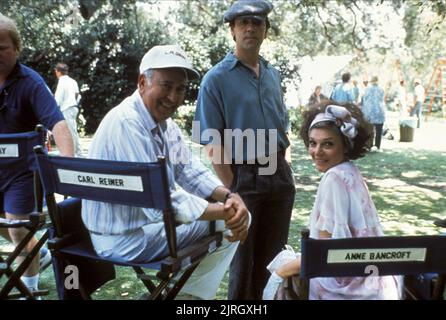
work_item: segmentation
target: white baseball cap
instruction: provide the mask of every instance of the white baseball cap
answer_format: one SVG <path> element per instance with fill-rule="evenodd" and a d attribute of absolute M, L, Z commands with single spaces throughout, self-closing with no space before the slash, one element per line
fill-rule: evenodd
<path fill-rule="evenodd" d="M 161 46 L 154 46 L 146 53 L 142 59 L 139 69 L 141 74 L 145 71 L 149 69 L 177 68 L 184 68 L 188 75 L 188 79 L 198 79 L 200 75 L 193 67 L 184 51 L 180 46 L 176 45 L 163 45 Z"/>

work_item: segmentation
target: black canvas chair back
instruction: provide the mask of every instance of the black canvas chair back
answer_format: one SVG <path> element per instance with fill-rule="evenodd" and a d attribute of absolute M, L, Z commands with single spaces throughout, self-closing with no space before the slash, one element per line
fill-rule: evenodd
<path fill-rule="evenodd" d="M 26 228 L 28 232 L 21 242 L 16 246 L 13 252 L 1 252 L 0 257 L 0 280 L 4 275 L 7 279 L 0 291 L 0 299 L 12 299 L 20 297 L 25 297 L 29 299 L 33 299 L 38 296 L 48 294 L 47 290 L 30 292 L 20 279 L 23 274 L 46 241 L 49 234 L 45 231 L 34 248 L 29 253 L 21 254 L 29 241 L 33 238 L 37 231 L 43 228 L 45 224 L 45 214 L 42 213 L 43 201 L 43 194 L 42 189 L 38 175 L 33 147 L 44 143 L 45 130 L 42 125 L 38 125 L 35 131 L 31 132 L 11 134 L 0 134 L 0 171 L 15 171 L 22 172 L 26 170 L 34 171 L 35 212 L 31 213 L 29 220 L 16 220 L 0 219 L 0 228 L 8 229 L 11 228 Z M 24 256 L 23 261 L 14 269 L 14 263 L 19 256 Z M 12 292 L 16 288 L 19 292 Z"/>
<path fill-rule="evenodd" d="M 189 247 L 178 250 L 176 238 L 176 224 L 172 207 L 165 159 L 161 157 L 155 163 L 141 163 L 58 157 L 49 156 L 36 147 L 36 152 L 39 170 L 46 195 L 49 214 L 53 222 L 54 230 L 53 238 L 49 242 L 49 247 L 58 263 L 54 263 L 59 296 L 62 300 L 74 298 L 89 299 L 93 291 L 115 276 L 113 267 L 117 265 L 121 266 L 132 267 L 149 292 L 145 297 L 149 299 L 171 299 L 175 297 L 198 264 L 206 254 L 220 246 L 223 234 L 213 232 L 207 237 Z M 97 255 L 92 246 L 89 234 L 81 220 L 81 199 L 85 199 L 137 207 L 158 209 L 162 212 L 170 255 L 158 261 L 148 261 L 144 263 L 136 263 L 115 259 L 103 258 Z M 78 266 L 82 264 L 85 269 L 79 267 L 79 289 L 69 290 L 63 287 L 66 275 L 62 269 L 70 265 Z M 72 197 L 59 203 L 55 202 L 54 193 L 65 195 Z M 146 274 L 143 269 L 156 270 L 156 277 Z M 96 276 L 90 265 L 99 265 Z M 101 219 L 100 212 L 97 219 Z M 181 272 L 182 276 L 176 277 Z"/>
<path fill-rule="evenodd" d="M 437 280 L 427 294 L 405 285 L 405 291 L 407 299 L 443 299 L 444 281 L 446 273 L 446 236 L 438 235 L 414 236 L 393 236 L 358 238 L 336 239 L 314 239 L 309 237 L 309 230 L 305 229 L 301 233 L 301 262 L 300 285 L 303 298 L 308 299 L 309 291 L 309 279 L 317 277 L 348 277 L 365 276 L 405 275 L 405 283 L 408 277 L 426 274 L 437 273 Z"/>

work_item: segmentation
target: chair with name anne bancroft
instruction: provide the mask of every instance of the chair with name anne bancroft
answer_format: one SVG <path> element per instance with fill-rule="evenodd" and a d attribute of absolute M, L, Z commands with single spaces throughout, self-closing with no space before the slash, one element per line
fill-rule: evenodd
<path fill-rule="evenodd" d="M 37 125 L 35 131 L 22 133 L 6 134 L 0 134 L 0 170 L 5 172 L 17 170 L 19 172 L 30 170 L 34 172 L 35 212 L 31 213 L 28 220 L 13 220 L 0 218 L 0 228 L 4 229 L 19 228 L 26 228 L 27 232 L 24 238 L 20 241 L 12 252 L 0 252 L 0 279 L 7 278 L 2 288 L 0 285 L 0 300 L 20 298 L 35 299 L 36 297 L 48 294 L 48 290 L 39 290 L 31 292 L 20 279 L 48 238 L 48 233 L 46 229 L 35 246 L 27 253 L 25 249 L 30 240 L 34 237 L 39 230 L 45 229 L 45 219 L 46 215 L 42 213 L 43 201 L 43 195 L 42 188 L 38 174 L 34 156 L 33 147 L 44 143 L 45 130 L 42 125 Z M 4 210 L 0 202 L 0 213 Z M 19 261 L 18 257 L 22 257 L 22 261 Z"/>
<path fill-rule="evenodd" d="M 108 281 L 115 278 L 115 266 L 132 267 L 148 291 L 143 297 L 147 299 L 174 299 L 200 261 L 209 253 L 221 245 L 222 232 L 215 232 L 215 225 L 211 224 L 209 235 L 182 250 L 177 248 L 176 231 L 176 223 L 171 203 L 170 192 L 165 158 L 159 157 L 158 162 L 148 163 L 125 162 L 104 160 L 58 157 L 46 155 L 39 146 L 35 150 L 42 183 L 45 191 L 49 214 L 53 223 L 53 227 L 48 244 L 53 256 L 53 262 L 59 299 L 90 299 L 93 292 Z M 159 209 L 162 213 L 169 251 L 169 255 L 157 261 L 148 261 L 141 264 L 117 259 L 104 258 L 96 254 L 91 242 L 90 236 L 81 219 L 81 199 L 85 199 L 137 207 Z M 75 266 L 78 273 L 78 286 L 67 287 L 66 282 L 71 274 L 65 273 L 67 266 Z M 58 203 L 54 199 L 54 193 L 70 196 L 70 198 Z"/>
<path fill-rule="evenodd" d="M 404 275 L 405 298 L 411 300 L 442 300 L 445 288 L 446 266 L 446 236 L 442 235 L 410 236 L 390 236 L 340 239 L 314 239 L 309 237 L 309 230 L 305 229 L 301 231 L 301 271 L 299 276 L 300 298 L 308 300 L 309 290 L 309 279 L 317 277 L 346 277 L 367 276 Z M 421 276 L 435 274 L 435 277 L 427 279 L 425 285 L 420 286 L 415 284 Z M 290 281 L 287 286 L 293 286 Z"/>

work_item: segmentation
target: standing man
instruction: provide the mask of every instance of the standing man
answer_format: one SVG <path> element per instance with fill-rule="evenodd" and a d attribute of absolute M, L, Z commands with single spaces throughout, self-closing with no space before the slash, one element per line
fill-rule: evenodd
<path fill-rule="evenodd" d="M 410 113 L 410 117 L 416 114 L 418 120 L 417 124 L 417 128 L 420 128 L 422 111 L 422 106 L 424 102 L 425 98 L 425 90 L 423 86 L 421 84 L 421 80 L 417 77 L 414 81 L 415 86 L 414 91 L 414 106 Z"/>
<path fill-rule="evenodd" d="M 55 67 L 55 74 L 58 79 L 58 83 L 55 94 L 55 99 L 66 120 L 72 136 L 76 157 L 82 157 L 81 147 L 79 141 L 79 137 L 77 129 L 77 118 L 79 110 L 78 105 L 81 97 L 79 93 L 79 88 L 77 82 L 68 75 L 69 67 L 64 63 L 59 62 Z"/>
<path fill-rule="evenodd" d="M 228 299 L 261 299 L 263 290 L 269 275 L 266 266 L 284 246 L 287 242 L 291 213 L 294 201 L 295 188 L 290 167 L 284 156 L 290 144 L 286 132 L 286 108 L 283 101 L 279 72 L 259 55 L 261 44 L 266 37 L 270 24 L 267 16 L 273 7 L 270 2 L 263 0 L 242 0 L 234 3 L 224 14 L 224 21 L 229 23 L 231 33 L 235 43 L 235 52 L 230 53 L 207 73 L 202 82 L 198 97 L 195 119 L 199 121 L 199 128 L 195 125 L 193 135 L 194 141 L 205 145 L 211 159 L 215 171 L 226 187 L 240 194 L 252 216 L 252 222 L 247 240 L 239 248 L 230 267 Z M 214 139 L 210 140 L 207 134 L 214 134 Z"/>
<path fill-rule="evenodd" d="M 384 90 L 378 86 L 378 76 L 373 76 L 371 80 L 372 85 L 366 88 L 364 95 L 362 98 L 361 109 L 363 113 L 366 120 L 370 123 L 374 125 L 374 129 L 375 139 L 374 145 L 371 149 L 371 151 L 380 151 L 381 142 L 383 133 L 383 125 L 385 121 L 385 113 Z"/>
<path fill-rule="evenodd" d="M 66 122 L 55 101 L 53 95 L 40 75 L 33 70 L 19 62 L 18 58 L 22 47 L 20 36 L 14 21 L 0 14 L 0 133 L 16 133 L 32 131 L 39 122 L 52 131 L 61 156 L 73 156 L 73 149 L 72 138 Z M 6 219 L 20 220 L 29 219 L 29 215 L 34 209 L 33 173 L 29 171 L 20 172 L 12 170 L 0 170 L 0 217 L 4 212 Z M 38 290 L 39 268 L 39 254 L 33 261 L 25 272 L 22 280 L 31 291 Z M 15 229 L 11 228 L 8 235 L 2 235 L 16 245 L 27 235 L 27 230 L 23 228 Z M 38 240 L 34 237 L 30 241 L 25 249 L 28 253 L 35 245 Z"/>
<path fill-rule="evenodd" d="M 168 163 L 168 174 L 175 220 L 181 223 L 176 229 L 178 247 L 183 249 L 209 233 L 209 220 L 224 220 L 228 229 L 233 233 L 220 247 L 202 260 L 180 292 L 182 298 L 214 299 L 220 283 L 239 244 L 239 240 L 243 241 L 248 234 L 249 213 L 240 196 L 225 188 L 212 172 L 199 162 L 193 160 L 177 124 L 170 118 L 183 102 L 186 93 L 188 79 L 198 79 L 199 74 L 192 66 L 185 52 L 178 45 L 153 46 L 141 60 L 137 90 L 104 116 L 92 141 L 89 151 L 89 158 L 136 162 L 155 162 L 160 154 L 166 156 Z M 89 231 L 94 248 L 99 255 L 137 262 L 148 261 L 164 257 L 169 253 L 162 214 L 159 210 L 111 204 L 100 202 L 84 200 L 82 207 L 82 217 L 85 225 Z"/>
<path fill-rule="evenodd" d="M 334 88 L 330 98 L 331 99 L 339 103 L 355 103 L 355 95 L 353 91 L 353 89 L 350 83 L 351 75 L 348 71 L 347 73 L 342 74 L 342 83 L 339 84 Z"/>

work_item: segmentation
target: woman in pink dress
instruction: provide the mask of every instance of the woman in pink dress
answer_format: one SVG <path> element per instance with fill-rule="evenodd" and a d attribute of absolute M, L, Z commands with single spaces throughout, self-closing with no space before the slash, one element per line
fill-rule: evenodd
<path fill-rule="evenodd" d="M 310 237 L 319 239 L 328 238 L 370 237 L 383 235 L 382 229 L 375 206 L 371 198 L 363 177 L 352 161 L 364 156 L 369 151 L 369 144 L 373 127 L 365 121 L 360 110 L 352 105 L 339 106 L 329 101 L 312 108 L 305 113 L 303 123 L 300 134 L 315 165 L 316 169 L 324 174 L 319 185 L 316 198 L 310 218 Z M 388 276 L 380 277 L 355 277 L 315 278 L 310 280 L 310 299 L 401 299 L 401 277 Z M 264 299 L 272 298 L 271 294 L 274 290 L 274 283 L 279 283 L 285 278 L 300 272 L 300 256 L 275 268 L 264 293 Z"/>

